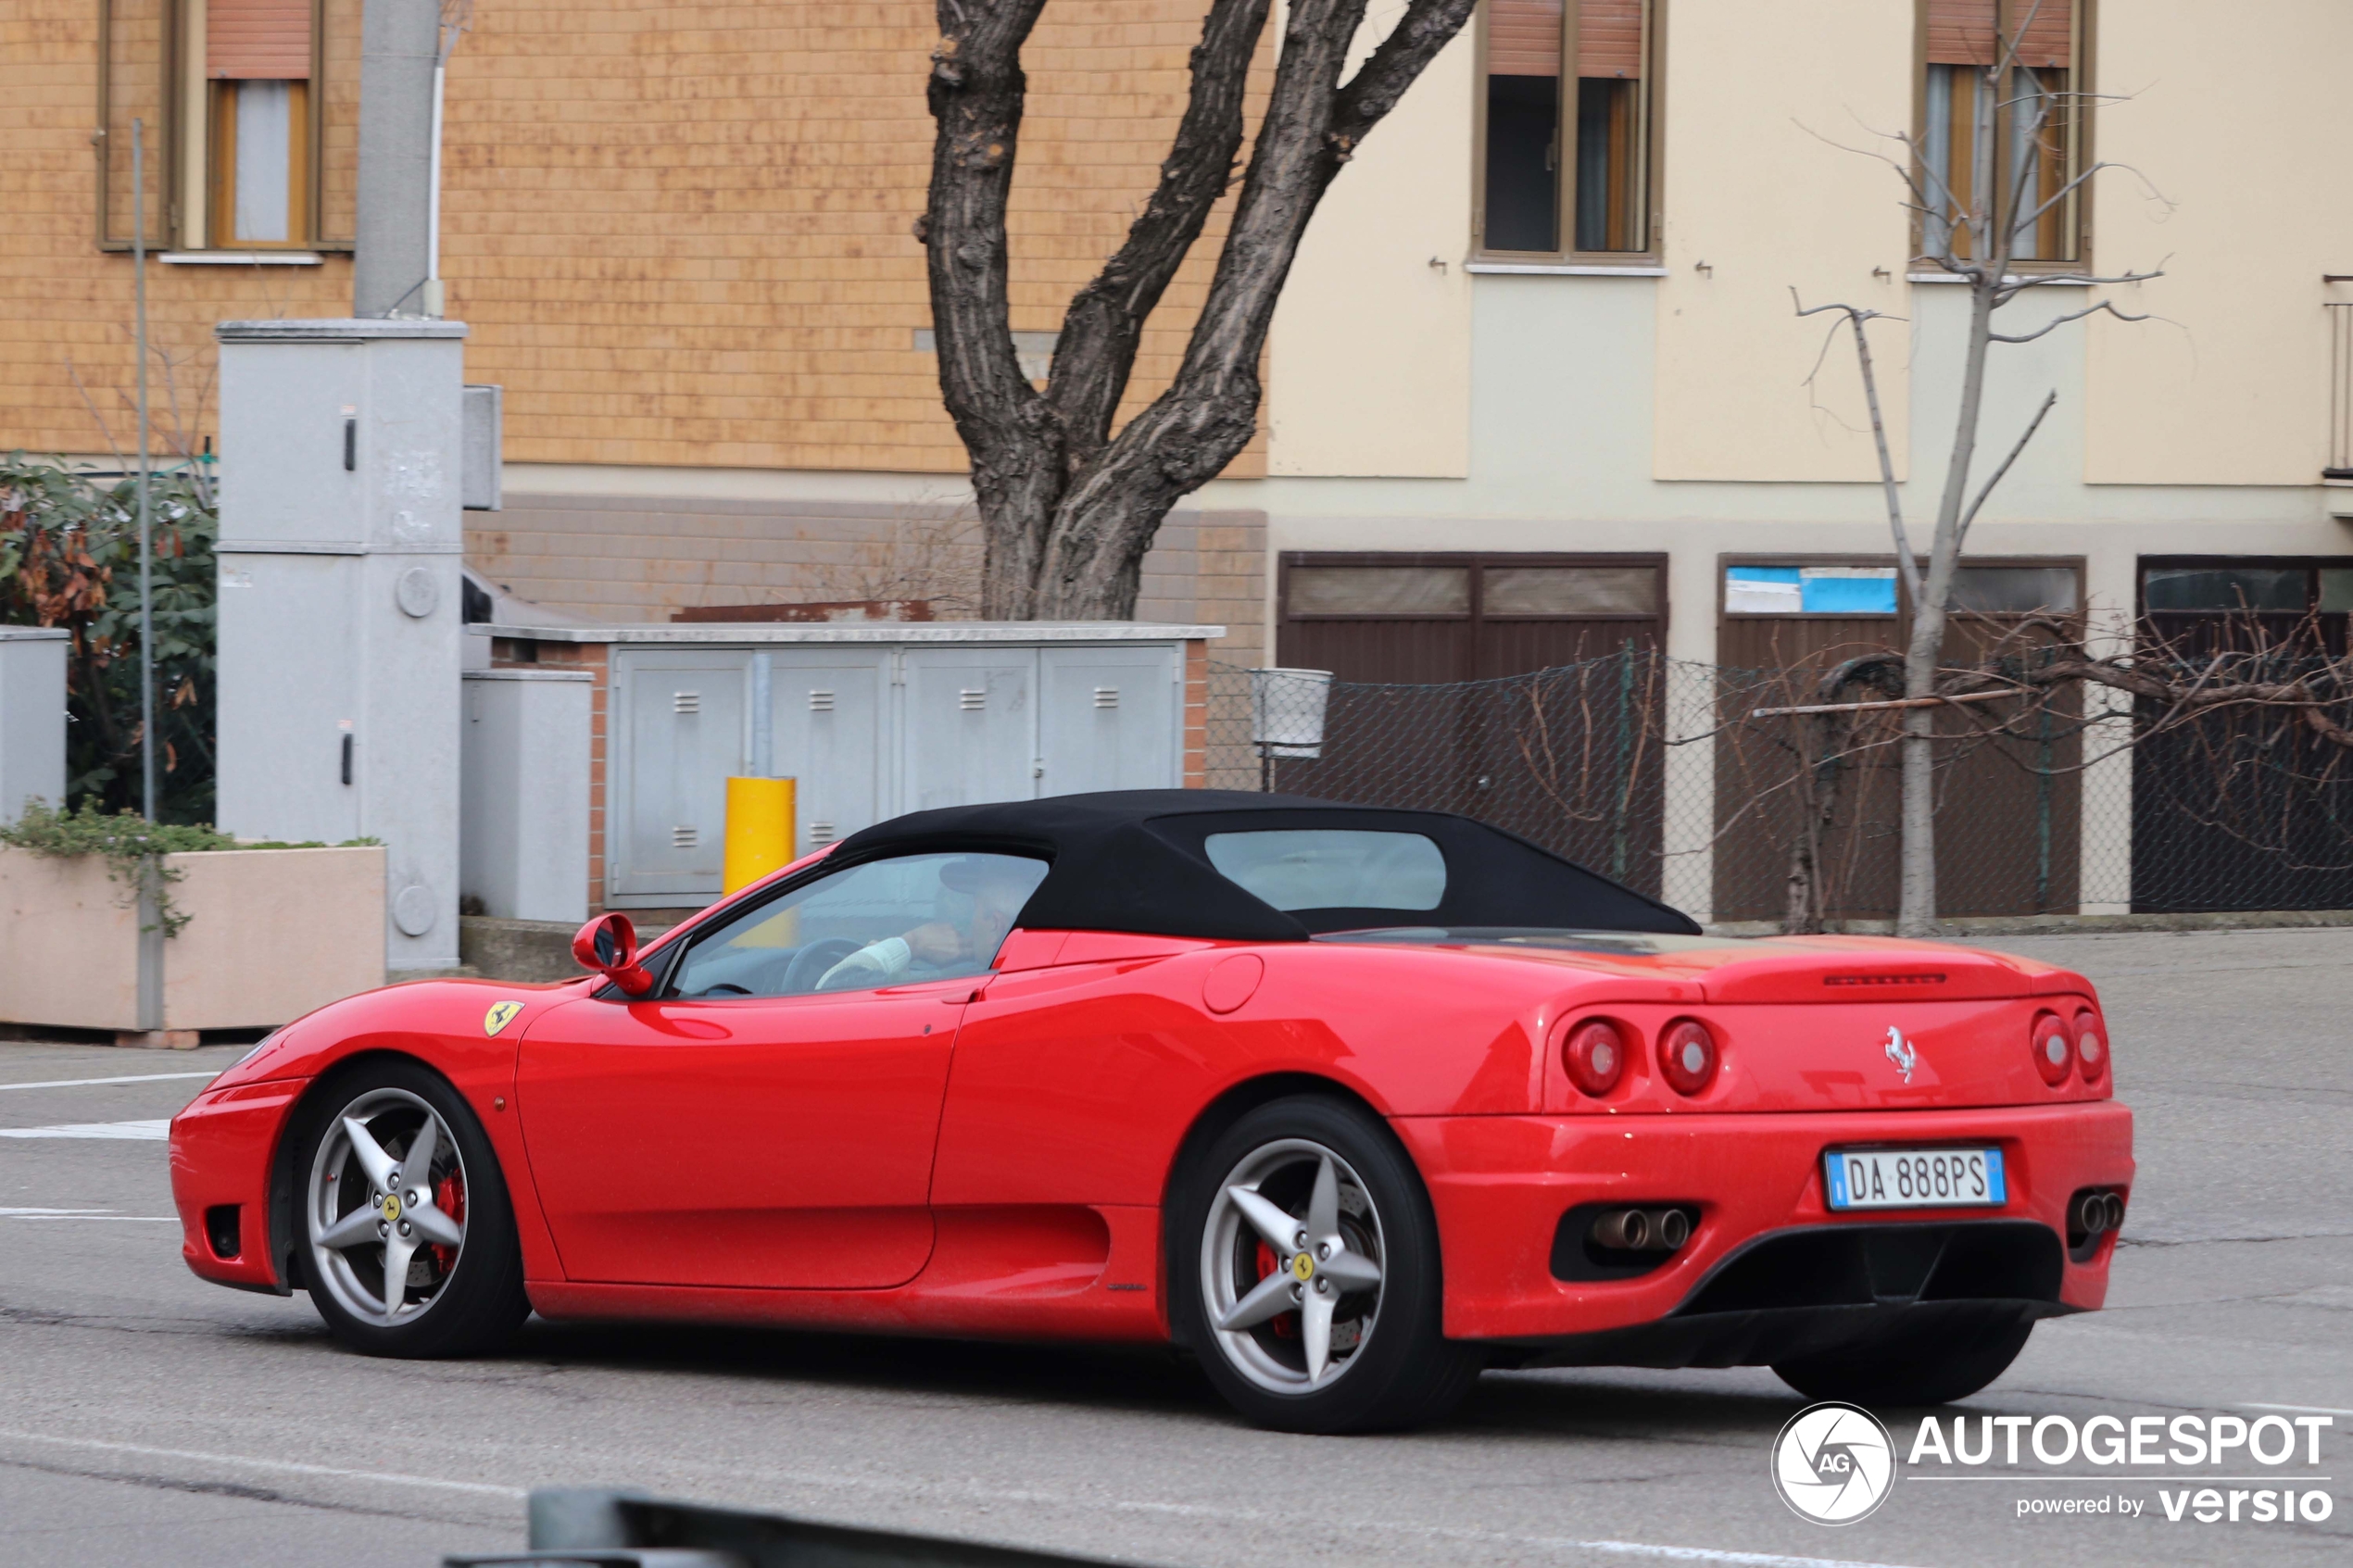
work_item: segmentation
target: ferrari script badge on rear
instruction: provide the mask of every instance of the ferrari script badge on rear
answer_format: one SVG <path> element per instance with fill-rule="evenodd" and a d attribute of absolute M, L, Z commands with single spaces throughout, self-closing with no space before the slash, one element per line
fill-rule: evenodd
<path fill-rule="evenodd" d="M 495 1036 L 518 1014 L 522 1010 L 523 1005 L 521 1001 L 507 1000 L 497 1003 L 490 1007 L 484 1017 L 484 1025 L 486 1035 Z"/>
<path fill-rule="evenodd" d="M 1890 1026 L 1883 1053 L 1896 1068 L 1904 1082 L 1908 1085 L 1918 1060 L 1917 1050 L 1897 1027 Z"/>

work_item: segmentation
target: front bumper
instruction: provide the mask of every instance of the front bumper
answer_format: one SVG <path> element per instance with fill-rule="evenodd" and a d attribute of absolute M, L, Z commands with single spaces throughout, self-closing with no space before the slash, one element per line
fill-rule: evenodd
<path fill-rule="evenodd" d="M 199 1277 L 227 1286 L 285 1294 L 288 1286 L 273 1257 L 271 1179 L 273 1158 L 290 1108 L 307 1085 L 304 1080 L 279 1080 L 245 1084 L 204 1093 L 179 1113 L 171 1123 L 170 1148 L 173 1198 L 183 1229 L 183 1260 Z M 234 1254 L 224 1256 L 218 1250 L 208 1226 L 208 1211 L 224 1205 L 236 1207 L 239 1245 Z"/>
<path fill-rule="evenodd" d="M 1791 1312 L 1779 1327 L 1853 1338 L 1876 1330 L 1893 1311 L 2036 1316 L 2096 1308 L 2104 1301 L 2112 1236 L 2076 1261 L 2062 1242 L 2068 1198 L 2082 1186 L 2129 1188 L 2133 1173 L 2131 1111 L 2111 1100 L 1980 1110 L 1728 1114 L 1403 1117 L 1392 1123 L 1425 1176 L 1437 1215 L 1445 1271 L 1444 1330 L 1448 1336 L 1554 1348 L 1554 1359 L 1654 1364 L 1734 1364 L 1788 1343 L 1770 1320 L 1757 1320 L 1753 1343 L 1705 1332 L 1692 1308 L 1719 1318 L 1699 1293 L 1736 1251 L 1775 1231 L 1946 1226 L 1972 1237 L 1933 1286 L 1924 1268 L 1907 1298 L 1733 1302 L 1742 1312 Z M 1935 1146 L 1996 1144 L 2004 1150 L 2009 1201 L 2002 1208 L 1837 1213 L 1827 1208 L 1820 1158 L 1826 1148 L 1869 1145 Z M 1567 1210 L 1591 1203 L 1694 1206 L 1699 1215 L 1691 1241 L 1658 1268 L 1629 1279 L 1570 1281 L 1554 1277 L 1554 1236 Z M 2045 1226 L 2057 1275 L 2007 1266 L 1992 1270 L 1987 1296 L 1973 1300 L 1963 1267 L 1986 1223 Z M 1620 1334 L 1680 1316 L 1680 1327 Z M 2045 1249 L 2024 1232 L 2012 1235 L 2029 1252 Z"/>

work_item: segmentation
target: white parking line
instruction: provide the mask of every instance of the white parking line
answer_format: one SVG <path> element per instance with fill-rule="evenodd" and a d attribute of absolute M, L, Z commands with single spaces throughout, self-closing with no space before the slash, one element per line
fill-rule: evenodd
<path fill-rule="evenodd" d="M 221 1075 L 217 1072 L 191 1072 L 18 1083 L 0 1084 L 0 1092 L 127 1083 L 136 1083 L 213 1078 Z"/>
<path fill-rule="evenodd" d="M 0 1138 L 166 1141 L 169 1136 L 169 1118 L 109 1123 L 76 1123 L 28 1128 L 0 1128 Z"/>
<path fill-rule="evenodd" d="M 1788 1554 L 1667 1545 L 1605 1538 L 1559 1537 L 1368 1521 L 1357 1526 L 1378 1532 L 1490 1545 L 1500 1545 L 1662 1562 L 1721 1564 L 1728 1568 L 1900 1568 L 1893 1564 Z M 245 1456 L 61 1436 L 13 1429 L 0 1429 L 0 1439 L 137 1457 L 177 1460 L 236 1468 L 455 1491 L 519 1499 L 529 1496 L 523 1488 L 386 1473 L 375 1473 Z M 1249 1511 L 1232 1511 L 1194 1505 L 1139 1502 L 1098 1503 L 1024 1492 L 1019 1494 L 987 1492 L 984 1496 L 1066 1506 L 1258 1521 L 1265 1517 Z M 886 1483 L 880 1489 L 891 1491 L 915 1489 Z M 841 1478 L 827 1478 L 817 1485 L 841 1486 Z"/>
<path fill-rule="evenodd" d="M 73 1438 L 11 1429 L 0 1429 L 0 1439 L 140 1457 L 181 1460 L 225 1466 L 459 1491 L 512 1499 L 524 1499 L 528 1494 L 522 1488 L 385 1473 L 376 1473 L 236 1455 L 160 1448 L 110 1441 Z"/>
<path fill-rule="evenodd" d="M 2245 1402 L 2240 1408 L 2353 1417 L 2353 1409 L 2306 1406 L 2296 1404 Z"/>
<path fill-rule="evenodd" d="M 61 1210 L 0 1207 L 0 1218 L 44 1222 L 68 1221 L 87 1221 L 102 1223 L 178 1223 L 177 1216 L 128 1216 L 103 1210 Z"/>

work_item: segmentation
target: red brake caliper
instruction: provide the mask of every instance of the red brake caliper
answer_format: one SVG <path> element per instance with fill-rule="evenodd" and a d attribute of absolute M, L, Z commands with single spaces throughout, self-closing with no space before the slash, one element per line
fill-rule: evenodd
<path fill-rule="evenodd" d="M 463 1224 L 465 1203 L 464 1188 L 458 1171 L 453 1170 L 440 1180 L 434 1191 L 434 1203 L 454 1223 Z M 458 1248 L 435 1243 L 430 1247 L 438 1273 L 446 1277 L 454 1267 Z"/>
<path fill-rule="evenodd" d="M 1276 1256 L 1265 1242 L 1261 1241 L 1257 1246 L 1256 1256 L 1258 1280 L 1262 1281 L 1277 1271 L 1280 1265 Z M 1272 1320 L 1268 1325 L 1277 1337 L 1289 1338 L 1298 1334 L 1298 1324 L 1292 1315 L 1288 1311 Z"/>

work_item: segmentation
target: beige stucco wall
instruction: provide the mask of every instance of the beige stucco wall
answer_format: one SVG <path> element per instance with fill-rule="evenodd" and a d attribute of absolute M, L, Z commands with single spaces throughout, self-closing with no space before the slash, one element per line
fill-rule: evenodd
<path fill-rule="evenodd" d="M 1914 9 L 1887 0 L 1816 0 L 1799 19 L 1736 0 L 1677 0 L 1666 8 L 1662 280 L 1657 292 L 1655 472 L 1664 480 L 1870 481 L 1878 475 L 1853 352 L 1841 346 L 1825 358 L 1810 399 L 1801 386 L 1820 353 L 1826 320 L 1795 318 L 1789 293 L 1794 285 L 1808 305 L 1837 299 L 1905 315 L 1908 231 L 1898 178 L 1881 164 L 1829 144 L 1875 144 L 1873 133 L 1909 126 Z M 1900 473 L 1905 461 L 1905 328 L 1883 321 L 1873 335 L 1885 374 L 1881 388 Z"/>
<path fill-rule="evenodd" d="M 166 857 L 167 867 L 182 873 L 170 897 L 191 920 L 164 947 L 164 1027 L 198 1030 L 271 1026 L 384 981 L 384 852 L 380 847 L 303 850 L 224 851 Z M 0 847 L 0 1022 L 69 1028 L 131 1030 L 138 1025 L 138 921 L 98 857 L 63 859 Z"/>
<path fill-rule="evenodd" d="M 2353 201 L 2347 201 L 2347 151 L 2353 146 L 2353 102 L 2344 80 L 2353 55 L 2353 6 L 2337 0 L 2306 0 L 2247 8 L 2248 27 L 2213 28 L 2211 6 L 2188 0 L 2145 0 L 2103 8 L 2098 36 L 2100 89 L 2120 97 L 2099 108 L 2096 157 L 2127 166 L 2096 176 L 2092 254 L 2102 273 L 2162 267 L 2162 279 L 2106 292 L 2123 309 L 2161 319 L 2138 324 L 2096 319 L 2090 332 L 2087 479 L 2101 483 L 2313 484 L 2326 460 L 2327 364 L 2324 299 L 2353 300 L 2353 286 L 2322 284 L 2322 273 L 2353 273 Z"/>
<path fill-rule="evenodd" d="M 1329 189 L 1310 225 L 1274 322 L 1269 344 L 1268 470 L 1278 474 L 1461 477 L 1468 462 L 1471 281 L 1461 265 L 1470 227 L 1476 47 L 1473 29 L 1466 29 L 1427 70 Z"/>

